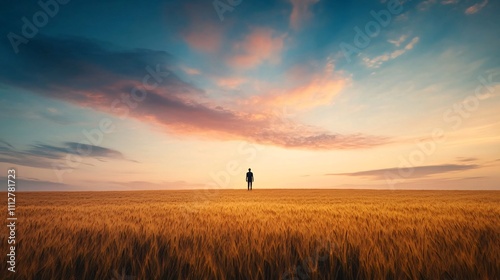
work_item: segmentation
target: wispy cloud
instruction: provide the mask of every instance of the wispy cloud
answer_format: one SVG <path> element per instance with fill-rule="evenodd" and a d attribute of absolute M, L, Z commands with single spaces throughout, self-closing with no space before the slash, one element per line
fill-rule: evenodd
<path fill-rule="evenodd" d="M 0 141 L 0 162 L 4 162 L 19 165 L 41 168 L 52 168 L 52 164 L 64 160 L 68 154 L 73 155 L 77 155 L 100 160 L 109 159 L 118 159 L 125 160 L 125 158 L 121 152 L 108 148 L 80 143 L 72 142 L 65 142 L 60 146 L 56 146 L 39 143 L 32 146 L 25 150 L 18 150 L 8 143 L 4 141 Z"/>
<path fill-rule="evenodd" d="M 439 2 L 436 0 L 428 0 L 420 2 L 417 6 L 417 8 L 422 11 L 426 11 L 427 10 L 434 5 L 438 3 Z M 442 5 L 449 5 L 456 4 L 461 0 L 441 0 L 439 3 Z"/>
<path fill-rule="evenodd" d="M 16 181 L 18 186 L 17 190 L 25 192 L 38 191 L 81 191 L 83 187 L 79 186 L 75 186 L 67 184 L 31 178 L 17 178 Z M 5 181 L 8 179 L 5 177 L 0 177 L 0 180 Z M 98 190 L 100 189 L 95 189 Z"/>
<path fill-rule="evenodd" d="M 478 159 L 479 158 L 471 157 L 461 157 L 457 158 L 458 161 L 463 162 L 477 161 Z"/>
<path fill-rule="evenodd" d="M 193 75 L 200 75 L 201 73 L 198 69 L 192 68 L 185 66 L 181 66 L 181 68 L 186 74 Z"/>
<path fill-rule="evenodd" d="M 445 0 L 441 1 L 441 3 L 442 5 L 446 5 L 455 4 L 459 2 L 461 0 Z"/>
<path fill-rule="evenodd" d="M 470 170 L 480 168 L 480 165 L 472 164 L 468 165 L 448 164 L 444 164 L 442 165 L 420 166 L 412 167 L 413 173 L 407 178 L 415 178 L 424 177 L 429 175 L 453 172 Z M 350 173 L 336 173 L 324 174 L 327 175 L 340 175 L 349 176 L 366 177 L 378 180 L 382 180 L 386 179 L 386 174 L 399 174 L 399 168 L 387 168 L 385 169 L 368 170 Z"/>
<path fill-rule="evenodd" d="M 30 155 L 29 152 L 21 151 L 16 150 L 13 146 L 8 143 L 4 141 L 0 141 L 0 162 L 3 162 L 18 165 L 35 167 L 40 168 L 52 168 L 51 164 L 54 162 L 52 158 L 48 158 L 37 155 Z"/>
<path fill-rule="evenodd" d="M 397 47 L 399 47 L 408 37 L 408 35 L 401 35 L 398 39 L 394 40 L 388 40 L 388 42 L 393 44 Z"/>
<path fill-rule="evenodd" d="M 0 151 L 5 150 L 15 149 L 14 148 L 12 145 L 5 141 L 1 139 L 0 140 Z"/>
<path fill-rule="evenodd" d="M 418 4 L 417 8 L 422 11 L 423 11 L 427 10 L 437 2 L 436 0 L 425 0 L 427 1 L 423 1 Z"/>
<path fill-rule="evenodd" d="M 39 117 L 53 122 L 59 124 L 66 125 L 73 124 L 76 122 L 75 121 L 70 115 L 66 114 L 55 108 L 46 108 L 43 110 L 41 110 L 37 112 L 32 113 L 36 116 L 34 117 Z"/>
<path fill-rule="evenodd" d="M 414 37 L 404 48 L 393 51 L 394 52 L 384 54 L 373 58 L 366 57 L 366 56 L 362 57 L 363 61 L 365 65 L 371 68 L 376 68 L 380 67 L 383 63 L 396 58 L 402 55 L 408 51 L 414 48 L 414 47 L 419 41 L 419 37 Z"/>
<path fill-rule="evenodd" d="M 479 2 L 469 7 L 465 10 L 465 14 L 469 15 L 474 14 L 480 11 L 481 10 L 488 4 L 488 0 L 483 0 L 485 1 Z"/>

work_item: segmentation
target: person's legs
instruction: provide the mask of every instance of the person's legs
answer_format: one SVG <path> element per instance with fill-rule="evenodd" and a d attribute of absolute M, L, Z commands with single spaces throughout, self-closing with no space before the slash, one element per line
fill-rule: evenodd
<path fill-rule="evenodd" d="M 252 182 L 249 182 L 249 187 L 251 191 L 252 189 Z"/>
<path fill-rule="evenodd" d="M 247 190 L 251 190 L 250 189 L 251 182 L 248 182 L 247 185 Z"/>

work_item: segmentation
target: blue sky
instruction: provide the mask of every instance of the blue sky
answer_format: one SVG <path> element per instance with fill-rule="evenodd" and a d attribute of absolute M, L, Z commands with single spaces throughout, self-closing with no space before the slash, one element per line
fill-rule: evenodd
<path fill-rule="evenodd" d="M 499 88 L 500 72 L 499 3 L 492 1 L 437 0 L 419 1 L 328 1 L 306 0 L 258 1 L 105 1 L 51 1 L 21 3 L 6 1 L 1 13 L 0 74 L 0 168 L 16 167 L 26 190 L 114 190 L 149 189 L 244 188 L 244 171 L 251 166 L 255 172 L 257 188 L 498 189 L 500 156 Z"/>

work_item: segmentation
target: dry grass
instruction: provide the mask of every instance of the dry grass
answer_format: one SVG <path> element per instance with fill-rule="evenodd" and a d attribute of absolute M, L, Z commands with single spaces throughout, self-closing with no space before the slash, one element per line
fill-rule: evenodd
<path fill-rule="evenodd" d="M 128 279 L 399 279 L 500 279 L 500 192 L 320 190 L 226 190 L 217 192 L 183 191 L 44 193 L 18 193 L 18 250 L 17 279 L 116 279 L 119 274 L 129 275 Z M 0 243 L 6 245 L 5 230 L 1 231 Z"/>

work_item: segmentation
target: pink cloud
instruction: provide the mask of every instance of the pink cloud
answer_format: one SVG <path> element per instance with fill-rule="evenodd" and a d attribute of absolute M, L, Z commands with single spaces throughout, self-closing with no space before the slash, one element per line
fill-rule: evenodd
<path fill-rule="evenodd" d="M 290 107 L 298 110 L 302 110 L 330 104 L 335 96 L 337 96 L 348 83 L 348 79 L 330 79 L 322 77 L 314 77 L 312 80 L 305 84 L 288 90 L 283 90 L 275 91 L 268 95 L 262 96 L 257 96 L 250 99 L 251 103 L 265 105 L 269 107 Z"/>
<path fill-rule="evenodd" d="M 185 25 L 180 34 L 183 40 L 188 44 L 190 48 L 207 53 L 213 53 L 218 51 L 222 45 L 224 32 L 224 25 L 221 25 L 216 19 L 205 12 L 205 6 L 198 4 L 187 2 L 184 6 L 186 21 Z"/>
<path fill-rule="evenodd" d="M 128 107 L 122 102 L 115 109 L 111 105 L 115 100 L 120 99 L 123 93 L 123 88 L 141 88 L 141 82 L 132 80 L 122 80 L 103 88 L 97 88 L 91 91 L 82 91 L 76 92 L 70 87 L 59 88 L 66 93 L 66 101 L 82 106 L 91 108 L 119 116 L 127 116 L 149 124 L 166 132 L 205 139 L 226 141 L 227 140 L 241 140 L 250 142 L 287 148 L 311 150 L 346 149 L 357 149 L 383 145 L 389 143 L 389 138 L 358 133 L 345 135 L 330 132 L 317 127 L 283 119 L 279 116 L 266 113 L 264 105 L 261 111 L 251 112 L 245 111 L 244 107 L 225 108 L 208 100 L 203 100 L 195 95 L 185 97 L 185 89 L 159 88 L 149 93 L 146 99 L 135 107 Z M 314 81 L 312 84 L 292 91 L 293 103 L 309 101 L 309 105 L 322 103 L 328 100 L 340 85 L 325 83 L 333 91 L 321 93 L 331 95 L 320 97 L 320 101 L 316 101 L 314 96 L 307 96 L 311 94 L 318 94 L 311 89 L 316 89 L 325 84 Z M 270 105 L 288 104 L 287 99 L 276 96 L 265 101 Z"/>
<path fill-rule="evenodd" d="M 21 60 L 6 65 L 11 71 L 0 75 L 0 82 L 6 85 L 31 91 L 36 94 L 115 115 L 121 119 L 131 118 L 139 120 L 165 132 L 201 138 L 224 140 L 243 140 L 256 143 L 290 148 L 319 150 L 332 149 L 348 149 L 365 148 L 387 144 L 390 138 L 359 133 L 341 134 L 327 131 L 317 127 L 290 120 L 270 113 L 278 104 L 292 104 L 298 106 L 315 106 L 329 101 L 343 85 L 333 75 L 333 62 L 327 61 L 322 77 L 319 72 L 309 82 L 279 93 L 289 96 L 270 94 L 263 97 L 261 106 L 250 108 L 244 104 L 234 104 L 211 98 L 205 91 L 181 80 L 171 69 L 179 69 L 169 63 L 169 55 L 163 51 L 136 50 L 117 53 L 89 41 L 78 41 L 78 48 L 71 47 L 75 42 L 64 39 L 53 41 L 41 37 L 26 46 L 35 49 L 42 49 L 48 54 L 39 59 L 32 59 L 34 51 L 21 52 Z M 53 68 L 40 79 L 40 71 L 46 67 L 46 61 L 53 61 Z M 67 61 L 71 61 L 71 68 L 78 71 L 68 71 Z M 159 63 L 150 69 L 149 63 Z M 237 80 L 231 81 L 234 85 L 242 81 Z M 167 63 L 160 69 L 160 62 Z M 159 83 L 152 87 L 154 80 Z M 119 59 L 113 59 L 118 55 Z"/>
<path fill-rule="evenodd" d="M 318 0 L 289 0 L 292 5 L 292 13 L 291 11 L 289 22 L 290 20 L 290 25 L 294 30 L 298 30 L 303 22 L 312 16 L 312 14 L 309 7 L 315 4 L 320 1 Z"/>
<path fill-rule="evenodd" d="M 274 62 L 279 61 L 284 45 L 284 41 L 285 35 L 276 36 L 271 29 L 259 28 L 254 30 L 241 41 L 234 44 L 233 49 L 234 55 L 228 58 L 228 64 L 234 67 L 246 69 L 255 67 L 267 61 Z"/>
<path fill-rule="evenodd" d="M 425 0 L 427 1 L 420 2 L 417 7 L 419 10 L 423 11 L 427 10 L 436 3 L 436 0 Z"/>
<path fill-rule="evenodd" d="M 215 81 L 218 86 L 223 88 L 234 89 L 238 88 L 241 85 L 247 82 L 247 79 L 242 77 L 219 77 L 221 78 L 216 78 Z"/>
<path fill-rule="evenodd" d="M 211 53 L 218 51 L 221 45 L 222 41 L 222 33 L 219 27 L 213 24 L 209 23 L 202 23 L 204 24 L 195 25 L 184 32 L 182 36 L 188 45 L 192 48 L 202 52 Z"/>
<path fill-rule="evenodd" d="M 292 108 L 296 110 L 304 110 L 316 107 L 330 104 L 335 97 L 350 83 L 350 77 L 345 76 L 340 73 L 334 71 L 334 63 L 332 59 L 328 58 L 325 63 L 324 68 L 317 72 L 313 71 L 314 66 L 310 65 L 305 65 L 301 67 L 295 67 L 290 70 L 288 74 L 291 83 L 296 82 L 294 86 L 284 89 L 271 89 L 265 94 L 252 97 L 242 102 L 244 106 L 253 105 L 259 105 L 259 107 L 278 108 Z"/>
<path fill-rule="evenodd" d="M 459 0 L 445 0 L 441 1 L 442 6 L 443 5 L 446 5 L 455 4 L 459 2 Z"/>
<path fill-rule="evenodd" d="M 465 10 L 465 14 L 469 15 L 474 14 L 478 12 L 482 9 L 488 4 L 488 0 L 484 0 L 483 2 L 477 3 L 469 7 Z"/>
<path fill-rule="evenodd" d="M 202 73 L 197 69 L 193 68 L 191 68 L 186 66 L 182 66 L 180 67 L 186 74 L 193 75 L 198 75 Z"/>

